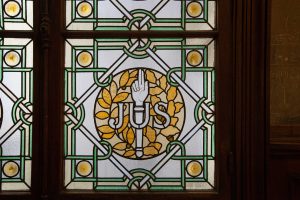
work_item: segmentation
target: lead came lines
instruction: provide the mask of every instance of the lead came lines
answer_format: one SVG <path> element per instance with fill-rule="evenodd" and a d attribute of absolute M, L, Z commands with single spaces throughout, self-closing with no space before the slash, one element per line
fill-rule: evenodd
<path fill-rule="evenodd" d="M 180 76 L 172 72 L 177 72 L 171 67 L 157 54 L 156 50 L 151 50 L 150 45 L 146 48 L 144 40 L 136 40 L 129 49 L 124 45 L 118 46 L 117 49 L 124 49 L 122 55 L 109 67 L 100 69 L 108 69 L 99 77 L 94 78 L 94 81 L 102 84 L 93 83 L 79 98 L 75 97 L 71 99 L 75 108 L 81 107 L 88 98 L 96 91 L 100 88 L 100 92 L 107 87 L 107 85 L 103 86 L 105 81 L 107 81 L 109 77 L 113 77 L 114 72 L 124 63 L 127 58 L 137 56 L 135 53 L 141 51 L 138 49 L 143 49 L 144 53 L 150 58 L 166 73 L 168 73 L 168 81 L 178 84 L 181 89 L 190 97 L 190 99 L 196 103 L 195 109 L 202 108 L 202 116 L 199 116 L 199 122 L 196 118 L 196 110 L 194 114 L 196 124 L 186 132 L 180 140 L 175 140 L 185 145 L 205 124 L 215 126 L 208 123 L 214 118 L 214 109 L 213 102 L 209 102 L 211 94 L 206 91 L 202 97 L 196 92 L 185 82 L 185 78 L 181 78 Z M 132 183 L 139 189 L 143 188 L 147 183 L 151 184 L 148 179 L 152 178 L 146 173 L 142 176 L 139 177 L 127 170 L 125 166 L 115 157 L 116 152 L 112 152 L 111 156 L 108 158 L 112 164 L 114 164 L 128 179 L 134 181 Z M 89 130 L 83 124 L 79 126 L 78 130 L 94 144 L 103 154 L 107 154 L 107 150 L 101 143 L 101 141 L 105 141 L 100 134 L 99 139 Z M 156 174 L 181 148 L 177 145 L 171 147 L 167 154 L 153 166 L 149 173 Z M 108 0 L 130 21 L 135 20 L 136 16 L 132 10 L 129 10 L 117 0 Z M 146 16 L 144 16 L 133 23 L 134 27 L 140 30 L 152 19 L 147 13 Z M 171 0 L 161 0 L 158 4 L 153 7 L 149 13 L 155 15 Z M 73 113 L 69 112 L 71 108 L 67 108 L 66 115 L 74 124 L 80 123 Z M 202 85 L 207 90 L 207 85 L 213 84 L 205 74 L 203 80 L 208 81 Z M 94 46 L 94 50 L 97 49 L 97 54 L 99 49 Z M 102 178 L 97 177 L 97 184 L 100 179 Z M 203 150 L 203 155 L 208 153 Z M 195 72 L 196 70 L 190 70 L 190 72 Z M 205 144 L 203 140 L 203 146 L 209 144 Z M 73 71 L 65 73 L 74 73 Z M 134 66 L 137 67 L 144 67 L 142 66 Z M 213 187 L 209 182 L 208 184 Z M 203 71 L 204 74 L 207 71 Z M 208 134 L 214 134 L 213 132 Z M 184 52 L 186 52 L 185 48 Z"/>

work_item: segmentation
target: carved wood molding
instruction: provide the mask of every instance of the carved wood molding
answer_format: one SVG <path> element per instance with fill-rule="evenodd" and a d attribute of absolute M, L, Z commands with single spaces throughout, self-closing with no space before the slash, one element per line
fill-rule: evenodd
<path fill-rule="evenodd" d="M 249 200 L 261 200 L 265 199 L 265 181 L 266 149 L 267 111 L 266 101 L 267 97 L 266 88 L 266 48 L 267 12 L 267 0 L 243 0 L 245 1 L 235 0 L 235 25 L 235 42 L 236 52 L 235 59 L 236 65 L 235 74 L 236 78 L 235 83 L 235 98 L 236 102 L 235 128 L 236 138 L 235 136 L 236 148 L 236 199 Z"/>
<path fill-rule="evenodd" d="M 296 145 L 296 144 L 300 145 L 300 125 L 294 125 L 290 124 L 292 125 L 282 125 L 270 126 L 270 143 L 273 144 L 291 144 Z"/>
<path fill-rule="evenodd" d="M 40 30 L 41 40 L 42 48 L 49 48 L 50 38 L 50 19 L 48 14 L 44 14 L 44 15 L 41 19 Z"/>
<path fill-rule="evenodd" d="M 294 144 L 288 143 L 284 144 L 280 143 L 281 144 L 271 144 L 269 145 L 270 153 L 268 154 L 274 158 L 278 157 L 287 158 L 299 158 L 300 156 L 300 144 Z"/>
<path fill-rule="evenodd" d="M 50 38 L 50 29 L 51 23 L 50 25 L 49 8 L 49 4 L 48 0 L 45 0 L 41 2 L 41 13 L 40 30 L 40 36 L 41 40 L 42 48 L 49 48 Z"/>
<path fill-rule="evenodd" d="M 42 127 L 41 129 L 43 133 L 42 135 L 41 144 L 42 148 L 41 149 L 40 160 L 42 164 L 41 187 L 41 192 L 40 199 L 45 200 L 49 200 L 49 186 L 48 181 L 49 169 L 48 165 L 49 155 L 49 133 L 48 135 L 49 129 L 49 89 L 49 67 L 50 65 L 49 60 L 50 36 L 50 29 L 51 23 L 50 25 L 49 8 L 49 0 L 45 0 L 41 2 L 41 6 L 42 10 L 41 9 L 40 33 L 40 39 L 42 51 L 42 57 L 41 61 L 42 69 L 41 68 L 42 74 L 42 103 Z"/>
<path fill-rule="evenodd" d="M 288 176 L 288 190 L 289 200 L 299 199 L 297 198 L 299 198 L 298 193 L 299 195 L 300 181 L 300 173 L 290 173 Z"/>

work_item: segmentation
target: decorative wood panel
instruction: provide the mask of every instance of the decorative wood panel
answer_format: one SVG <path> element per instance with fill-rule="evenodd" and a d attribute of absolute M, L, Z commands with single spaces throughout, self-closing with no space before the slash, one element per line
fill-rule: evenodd
<path fill-rule="evenodd" d="M 300 2 L 292 0 L 283 1 L 277 0 L 273 0 L 270 9 L 270 21 L 271 25 L 270 36 L 270 119 L 271 129 L 270 133 L 271 142 L 279 143 L 281 138 L 286 143 L 288 139 L 291 143 L 299 142 L 300 136 L 299 125 L 300 127 L 300 106 L 299 102 L 300 98 L 300 56 L 299 52 L 300 42 L 300 28 L 299 23 L 300 19 L 300 15 L 299 11 L 300 7 Z"/>
<path fill-rule="evenodd" d="M 299 191 L 300 183 L 299 179 L 300 171 L 300 106 L 299 102 L 300 98 L 300 58 L 298 50 L 300 46 L 299 21 L 300 17 L 299 13 L 300 5 L 299 1 L 290 0 L 284 1 L 276 0 L 272 0 L 269 9 L 269 17 L 270 28 L 269 37 L 270 43 L 269 47 L 270 57 L 270 136 L 268 139 L 269 143 L 268 168 L 267 166 L 268 174 L 267 185 L 268 190 L 267 194 L 269 200 L 282 200 L 280 199 L 294 200 L 299 199 Z"/>
<path fill-rule="evenodd" d="M 270 160 L 268 163 L 268 200 L 280 200 L 284 199 L 289 200 L 295 200 L 299 198 L 300 176 L 300 160 L 299 162 L 300 154 L 300 149 L 295 146 L 293 147 L 290 145 L 272 145 L 270 156 Z"/>

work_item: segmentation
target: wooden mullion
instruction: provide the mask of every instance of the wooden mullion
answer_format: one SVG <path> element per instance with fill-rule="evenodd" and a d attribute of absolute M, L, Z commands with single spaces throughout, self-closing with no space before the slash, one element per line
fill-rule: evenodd
<path fill-rule="evenodd" d="M 100 38 L 104 37 L 121 38 L 127 37 L 146 38 L 158 38 L 156 37 L 162 38 L 173 37 L 171 38 L 178 37 L 215 37 L 218 35 L 218 31 L 62 31 L 62 35 L 66 38 Z"/>
<path fill-rule="evenodd" d="M 36 32 L 34 31 L 23 31 L 7 30 L 4 30 L 0 31 L 0 37 L 17 38 L 32 38 L 36 37 Z"/>
<path fill-rule="evenodd" d="M 266 62 L 266 29 L 267 25 L 266 21 L 267 13 L 266 11 L 268 0 L 247 0 L 243 1 L 235 0 L 235 7 L 235 69 L 235 136 L 236 144 L 235 148 L 236 156 L 236 199 L 250 200 L 254 199 L 259 200 L 265 199 L 266 153 L 266 133 L 268 122 L 266 99 L 267 94 L 266 87 L 266 69 L 267 71 Z"/>

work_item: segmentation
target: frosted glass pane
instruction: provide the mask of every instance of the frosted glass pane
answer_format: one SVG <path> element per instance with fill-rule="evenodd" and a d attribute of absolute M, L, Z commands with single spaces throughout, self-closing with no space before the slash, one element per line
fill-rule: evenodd
<path fill-rule="evenodd" d="M 140 40 L 133 38 L 121 39 L 99 38 L 97 39 L 70 39 L 66 41 L 65 58 L 65 126 L 64 130 L 65 180 L 65 189 L 86 189 L 99 191 L 114 190 L 158 190 L 163 191 L 200 190 L 213 190 L 215 186 L 215 126 L 214 122 L 215 92 L 215 41 L 210 38 L 145 38 Z"/>
<path fill-rule="evenodd" d="M 0 154 L 1 176 L 0 182 L 1 190 L 29 190 L 31 183 L 31 171 L 32 149 L 32 127 L 33 93 L 33 43 L 31 39 L 11 38 L 2 38 L 0 41 L 0 55 L 1 59 L 0 66 L 0 127 Z"/>
<path fill-rule="evenodd" d="M 32 30 L 33 28 L 33 1 L 35 0 L 0 0 L 0 4 L 2 5 L 0 11 L 0 30 Z"/>
<path fill-rule="evenodd" d="M 66 0 L 66 25 L 68 30 L 213 30 L 216 26 L 216 4 L 215 0 L 199 0 L 195 1 L 187 0 L 145 0 L 141 1 L 131 0 Z"/>

